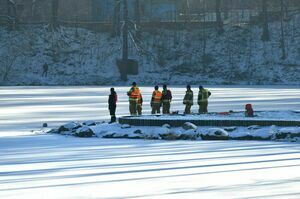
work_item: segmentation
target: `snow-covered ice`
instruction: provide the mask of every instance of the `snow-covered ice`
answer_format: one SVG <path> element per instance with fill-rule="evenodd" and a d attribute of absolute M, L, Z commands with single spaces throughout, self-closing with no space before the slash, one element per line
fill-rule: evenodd
<path fill-rule="evenodd" d="M 300 145 L 295 143 L 266 142 L 218 141 L 205 142 L 181 141 L 172 142 L 162 141 L 121 140 L 101 139 L 84 139 L 51 135 L 37 136 L 13 137 L 0 139 L 0 177 L 0 198 L 181 198 L 299 198 L 300 175 L 299 171 L 300 165 Z"/>
<path fill-rule="evenodd" d="M 122 140 L 118 139 L 78 138 L 69 136 L 37 134 L 29 131 L 39 129 L 44 122 L 48 122 L 50 128 L 73 121 L 88 122 L 92 120 L 100 121 L 108 119 L 107 102 L 108 87 L 0 87 L 0 198 L 96 198 L 273 198 L 300 198 L 300 147 L 299 143 L 259 141 L 176 141 L 150 140 Z M 209 109 L 213 111 L 243 110 L 245 103 L 253 103 L 255 110 L 300 110 L 299 104 L 300 94 L 299 87 L 223 87 L 210 87 L 213 94 Z M 128 87 L 117 87 L 117 91 L 120 97 L 118 115 L 126 115 L 128 111 L 126 93 Z M 174 99 L 173 110 L 182 110 L 183 106 L 181 101 L 184 93 L 184 88 L 173 87 Z M 144 108 L 146 115 L 150 110 L 148 102 L 153 88 L 143 87 L 145 102 Z M 295 128 L 282 128 L 282 133 L 293 132 Z M 195 105 L 192 110 L 198 111 Z"/>
<path fill-rule="evenodd" d="M 100 121 L 109 119 L 107 104 L 107 98 L 109 91 L 109 87 L 0 87 L 0 127 L 0 135 L 27 134 L 29 130 L 34 130 L 41 127 L 44 122 L 48 123 L 50 129 L 72 121 L 78 121 L 82 122 L 90 120 Z M 220 112 L 232 110 L 237 111 L 243 111 L 246 103 L 252 103 L 255 111 L 264 110 L 270 111 L 283 110 L 291 110 L 300 111 L 300 91 L 298 87 L 294 86 L 208 86 L 212 93 L 210 100 L 209 109 L 210 112 Z M 117 116 L 128 115 L 128 101 L 126 93 L 130 87 L 117 87 L 116 90 L 119 96 Z M 178 110 L 182 113 L 184 109 L 182 101 L 185 91 L 184 87 L 175 87 L 170 86 L 174 96 L 171 109 L 174 111 Z M 149 87 L 141 87 L 144 100 L 143 110 L 144 114 L 150 114 L 150 101 L 153 88 Z M 194 85 L 195 101 L 197 98 L 198 89 Z M 192 111 L 198 113 L 198 106 L 194 105 Z"/>

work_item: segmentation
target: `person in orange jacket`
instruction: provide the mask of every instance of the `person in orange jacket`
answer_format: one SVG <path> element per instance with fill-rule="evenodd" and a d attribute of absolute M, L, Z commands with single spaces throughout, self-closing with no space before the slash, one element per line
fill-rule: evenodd
<path fill-rule="evenodd" d="M 160 110 L 162 102 L 162 92 L 159 91 L 159 87 L 157 86 L 155 86 L 155 89 L 152 95 L 151 104 L 152 110 L 152 114 L 160 114 Z"/>
<path fill-rule="evenodd" d="M 131 115 L 137 115 L 137 106 L 139 98 L 141 94 L 140 90 L 137 86 L 137 84 L 138 83 L 134 82 L 133 81 L 131 89 L 127 92 L 127 94 L 129 98 L 129 110 Z"/>

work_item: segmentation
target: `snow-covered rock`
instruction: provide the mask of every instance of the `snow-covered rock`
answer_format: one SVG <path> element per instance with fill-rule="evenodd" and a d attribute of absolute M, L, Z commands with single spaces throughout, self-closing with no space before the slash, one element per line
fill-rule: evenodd
<path fill-rule="evenodd" d="M 178 136 L 177 135 L 177 134 L 173 132 L 169 129 L 164 127 L 159 128 L 155 129 L 155 133 L 159 135 L 161 139 L 168 140 L 176 140 Z"/>
<path fill-rule="evenodd" d="M 187 123 L 183 123 L 185 124 L 181 127 L 185 130 L 191 130 L 189 129 L 197 130 L 198 127 L 194 124 L 190 122 L 185 122 Z"/>
<path fill-rule="evenodd" d="M 77 130 L 79 128 L 83 126 L 79 123 L 77 122 L 71 122 L 69 123 L 68 123 L 59 127 L 58 131 L 60 132 L 71 131 Z"/>
<path fill-rule="evenodd" d="M 83 125 L 88 126 L 95 126 L 97 123 L 95 121 L 89 120 L 91 121 L 87 121 L 83 122 Z"/>
<path fill-rule="evenodd" d="M 236 127 L 224 127 L 224 130 L 228 132 L 231 132 L 236 130 L 238 128 Z"/>
<path fill-rule="evenodd" d="M 253 125 L 248 127 L 247 128 L 247 129 L 252 130 L 262 129 L 261 128 L 259 125 Z"/>
<path fill-rule="evenodd" d="M 83 127 L 78 128 L 75 133 L 75 136 L 80 137 L 93 137 L 95 135 L 91 128 L 87 126 L 83 126 Z"/>
<path fill-rule="evenodd" d="M 276 127 L 274 126 L 273 126 L 266 128 L 262 128 L 254 131 L 250 133 L 250 134 L 254 140 L 270 140 L 276 133 Z"/>
<path fill-rule="evenodd" d="M 289 138 L 287 139 L 293 138 L 300 137 L 300 127 L 287 127 L 279 129 L 275 136 L 276 139 L 285 139 Z"/>
<path fill-rule="evenodd" d="M 121 129 L 126 129 L 131 128 L 131 125 L 127 124 L 123 124 L 121 127 Z"/>
<path fill-rule="evenodd" d="M 171 125 L 167 124 L 165 124 L 161 127 L 171 129 Z"/>
<path fill-rule="evenodd" d="M 230 132 L 229 135 L 230 139 L 239 140 L 252 140 L 253 138 L 248 131 L 249 130 L 240 130 L 242 131 Z"/>
<path fill-rule="evenodd" d="M 228 132 L 223 129 L 219 128 L 211 128 L 209 129 L 205 132 L 201 134 L 202 139 L 205 140 L 227 140 L 229 139 L 229 135 Z"/>
<path fill-rule="evenodd" d="M 190 130 L 187 130 L 181 133 L 178 138 L 180 140 L 195 140 L 199 139 L 200 135 L 201 134 L 197 133 L 197 130 L 192 129 L 188 129 Z"/>

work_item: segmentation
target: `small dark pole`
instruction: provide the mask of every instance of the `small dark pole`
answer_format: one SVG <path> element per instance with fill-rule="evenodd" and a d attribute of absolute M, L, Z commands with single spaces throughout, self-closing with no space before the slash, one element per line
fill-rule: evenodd
<path fill-rule="evenodd" d="M 123 50 L 122 57 L 123 61 L 127 61 L 128 59 L 128 11 L 127 0 L 124 0 L 124 19 L 123 36 Z"/>
<path fill-rule="evenodd" d="M 121 80 L 126 81 L 127 81 L 127 77 L 128 59 L 128 9 L 127 0 L 122 1 L 124 2 L 123 10 L 124 14 L 124 19 L 123 36 L 123 42 L 122 57 L 121 72 Z"/>

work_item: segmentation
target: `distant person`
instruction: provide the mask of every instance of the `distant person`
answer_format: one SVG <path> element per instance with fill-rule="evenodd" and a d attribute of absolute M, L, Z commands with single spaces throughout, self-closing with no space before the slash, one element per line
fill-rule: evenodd
<path fill-rule="evenodd" d="M 198 104 L 199 106 L 199 114 L 204 114 L 208 113 L 208 99 L 211 95 L 211 92 L 208 90 L 204 88 L 202 87 L 204 86 L 199 86 Z"/>
<path fill-rule="evenodd" d="M 152 96 L 151 102 L 152 112 L 150 113 L 155 114 L 160 114 L 161 112 L 160 110 L 162 102 L 162 92 L 159 91 L 159 86 L 155 86 Z"/>
<path fill-rule="evenodd" d="M 183 104 L 185 105 L 185 109 L 184 114 L 191 114 L 191 108 L 193 105 L 193 99 L 194 97 L 192 89 L 191 91 L 191 86 L 189 85 L 187 85 L 187 88 L 186 93 L 184 97 Z"/>
<path fill-rule="evenodd" d="M 49 67 L 47 63 L 46 62 L 43 66 L 43 71 L 42 75 L 43 77 L 47 77 L 48 73 L 48 71 Z"/>
<path fill-rule="evenodd" d="M 137 113 L 140 117 L 142 114 L 143 99 L 142 94 L 140 94 L 139 98 L 138 96 L 137 109 Z"/>
<path fill-rule="evenodd" d="M 109 109 L 111 117 L 111 119 L 110 123 L 115 123 L 116 121 L 116 111 L 118 98 L 117 93 L 116 93 L 114 88 L 111 88 L 110 91 L 111 92 L 109 96 L 108 105 L 109 103 Z"/>
<path fill-rule="evenodd" d="M 252 107 L 252 104 L 246 104 L 245 107 L 245 116 L 248 117 L 254 117 L 254 111 Z"/>
<path fill-rule="evenodd" d="M 163 86 L 162 97 L 162 102 L 163 110 L 163 114 L 170 114 L 170 110 L 172 98 L 172 94 L 170 90 L 167 89 L 167 85 L 165 85 Z"/>
<path fill-rule="evenodd" d="M 131 89 L 127 92 L 127 94 L 129 98 L 129 110 L 131 115 L 137 115 L 137 108 L 138 100 L 141 94 L 140 90 L 137 86 L 137 84 L 138 83 L 134 82 L 133 81 Z"/>

